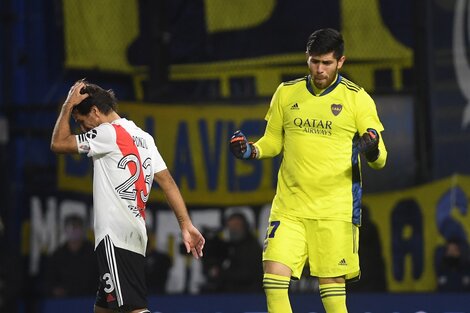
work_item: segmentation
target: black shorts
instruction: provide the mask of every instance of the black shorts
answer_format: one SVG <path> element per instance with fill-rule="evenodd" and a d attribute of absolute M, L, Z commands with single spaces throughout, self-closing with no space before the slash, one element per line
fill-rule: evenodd
<path fill-rule="evenodd" d="M 145 257 L 140 254 L 123 249 L 114 246 L 108 235 L 99 244 L 96 249 L 100 278 L 95 305 L 99 307 L 111 309 L 118 309 L 128 311 L 143 308 L 147 308 L 147 288 L 145 278 Z"/>

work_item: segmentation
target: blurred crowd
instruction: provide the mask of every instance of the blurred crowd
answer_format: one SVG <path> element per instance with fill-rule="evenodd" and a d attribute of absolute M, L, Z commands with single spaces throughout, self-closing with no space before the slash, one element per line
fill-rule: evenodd
<path fill-rule="evenodd" d="M 204 229 L 206 243 L 202 265 L 204 281 L 200 288 L 200 293 L 262 293 L 262 247 L 253 229 L 243 213 L 233 213 L 226 218 L 223 229 Z M 42 261 L 39 286 L 37 292 L 40 297 L 67 297 L 94 296 L 97 286 L 97 268 L 93 244 L 86 236 L 86 228 L 83 218 L 77 215 L 70 215 L 64 221 L 65 242 Z M 360 281 L 348 285 L 348 290 L 355 292 L 387 292 L 386 271 L 379 234 L 377 227 L 370 219 L 368 210 L 364 207 L 360 240 L 360 251 L 362 272 Z M 470 292 L 470 250 L 467 242 L 460 238 L 449 238 L 435 253 L 435 267 L 437 279 L 437 292 Z M 27 289 L 24 285 L 25 276 L 20 255 L 3 239 L 4 228 L 0 218 L 0 251 L 11 251 L 0 255 L 0 312 L 15 312 L 20 295 Z M 150 243 L 147 253 L 147 281 L 150 295 L 165 294 L 170 270 L 172 266 L 172 258 L 167 254 L 152 248 Z M 303 293 L 318 292 L 318 283 L 316 279 L 309 276 L 307 267 L 300 280 L 291 282 L 291 292 Z"/>

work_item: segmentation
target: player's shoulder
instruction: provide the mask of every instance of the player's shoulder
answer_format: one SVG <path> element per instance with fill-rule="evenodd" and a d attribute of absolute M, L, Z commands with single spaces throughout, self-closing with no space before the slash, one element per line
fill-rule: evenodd
<path fill-rule="evenodd" d="M 308 78 L 307 76 L 299 78 L 290 80 L 282 82 L 278 87 L 277 91 L 275 92 L 279 95 L 283 94 L 282 95 L 283 99 L 285 97 L 290 97 L 296 95 L 302 89 L 307 88 L 307 84 Z"/>
<path fill-rule="evenodd" d="M 296 79 L 285 81 L 281 83 L 281 86 L 285 87 L 294 86 L 301 86 L 301 87 L 305 86 L 306 82 L 307 82 L 308 76 L 304 76 Z"/>
<path fill-rule="evenodd" d="M 152 135 L 140 127 L 131 120 L 130 120 L 123 118 L 120 121 L 121 124 L 131 136 L 135 136 L 144 137 L 148 140 L 154 140 Z"/>
<path fill-rule="evenodd" d="M 352 92 L 357 93 L 358 93 L 365 90 L 359 85 L 348 79 L 344 77 L 342 77 L 342 78 L 339 85 L 344 88 Z"/>
<path fill-rule="evenodd" d="M 92 129 L 86 133 L 88 138 L 91 139 L 98 139 L 107 138 L 114 135 L 115 133 L 111 124 L 106 122 L 107 123 L 103 123 Z M 91 136 L 92 138 L 89 137 Z"/>

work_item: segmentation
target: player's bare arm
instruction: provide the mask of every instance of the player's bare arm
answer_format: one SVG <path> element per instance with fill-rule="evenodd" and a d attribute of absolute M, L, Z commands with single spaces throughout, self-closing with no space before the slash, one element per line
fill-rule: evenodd
<path fill-rule="evenodd" d="M 57 153 L 78 153 L 77 143 L 74 134 L 71 133 L 70 120 L 73 108 L 90 95 L 86 94 L 81 94 L 80 91 L 86 84 L 82 81 L 77 81 L 70 89 L 67 97 L 63 104 L 57 120 L 53 130 L 51 142 L 51 150 Z"/>
<path fill-rule="evenodd" d="M 192 223 L 185 204 L 178 187 L 174 181 L 169 171 L 166 169 L 154 174 L 154 179 L 163 191 L 166 197 L 168 202 L 174 213 L 181 229 L 183 241 L 188 254 L 191 252 L 196 259 L 203 256 L 203 252 L 202 252 L 205 242 L 204 238 L 199 231 Z"/>

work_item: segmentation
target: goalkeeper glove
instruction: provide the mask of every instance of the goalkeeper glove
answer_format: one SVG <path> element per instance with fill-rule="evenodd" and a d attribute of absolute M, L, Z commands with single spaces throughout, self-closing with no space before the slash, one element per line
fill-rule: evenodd
<path fill-rule="evenodd" d="M 245 135 L 239 130 L 237 130 L 232 136 L 230 140 L 230 150 L 231 152 L 236 158 L 241 159 L 254 159 L 256 156 L 256 150 L 254 147 L 252 142 L 248 142 L 248 141 Z"/>
<path fill-rule="evenodd" d="M 380 138 L 379 134 L 378 133 L 375 129 L 369 128 L 368 128 L 366 133 L 365 133 L 359 138 L 358 147 L 360 152 L 364 154 L 368 162 L 374 162 L 379 156 L 379 151 L 378 146 Z"/>

